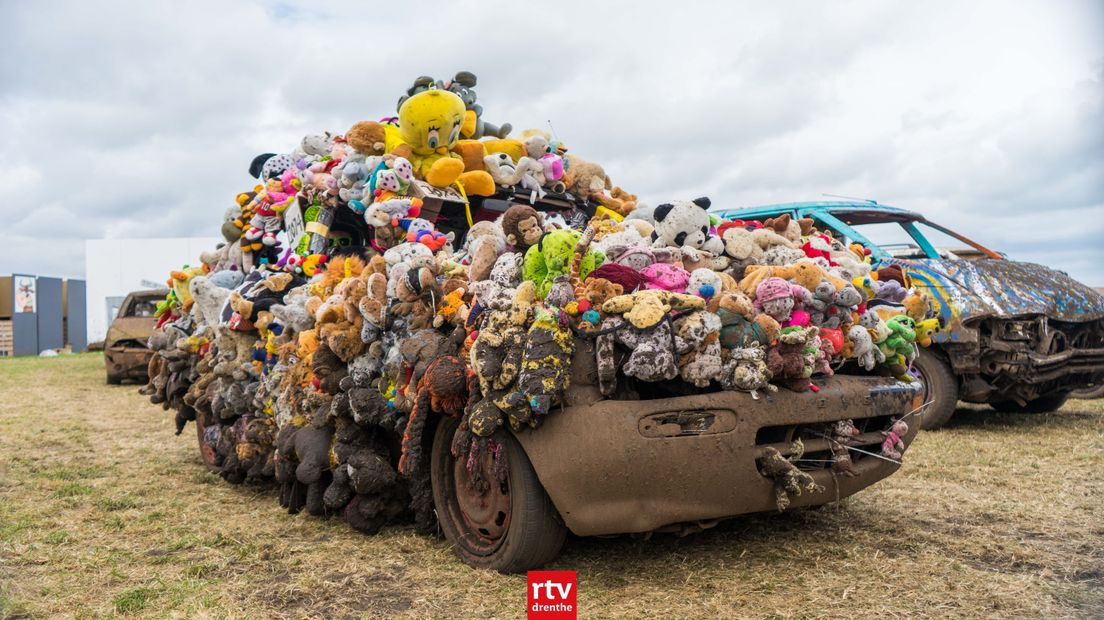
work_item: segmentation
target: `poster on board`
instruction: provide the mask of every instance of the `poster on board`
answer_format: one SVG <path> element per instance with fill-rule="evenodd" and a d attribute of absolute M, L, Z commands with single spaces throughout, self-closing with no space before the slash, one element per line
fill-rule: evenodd
<path fill-rule="evenodd" d="M 32 276 L 21 276 L 17 275 L 13 277 L 15 290 L 15 295 L 14 312 L 19 313 L 32 313 L 36 312 L 36 303 L 37 299 L 36 290 L 36 279 Z"/>

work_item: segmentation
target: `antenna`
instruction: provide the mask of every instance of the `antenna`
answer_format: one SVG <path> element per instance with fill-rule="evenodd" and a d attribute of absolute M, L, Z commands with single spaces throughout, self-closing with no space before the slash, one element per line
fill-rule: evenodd
<path fill-rule="evenodd" d="M 559 140 L 556 136 L 556 132 L 552 123 L 550 119 L 546 121 L 548 123 L 552 136 L 553 140 Z"/>
<path fill-rule="evenodd" d="M 831 197 L 844 199 L 857 201 L 868 202 L 874 205 L 878 205 L 877 201 L 872 199 L 855 197 L 828 193 L 822 193 L 821 195 L 825 197 Z"/>

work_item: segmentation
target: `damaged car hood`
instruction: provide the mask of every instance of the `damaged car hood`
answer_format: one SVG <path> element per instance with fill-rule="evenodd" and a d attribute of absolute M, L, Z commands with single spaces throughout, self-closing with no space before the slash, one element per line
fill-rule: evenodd
<path fill-rule="evenodd" d="M 978 316 L 1003 316 L 1044 315 L 1054 320 L 1077 322 L 1094 320 L 1104 317 L 1104 297 L 1091 288 L 1062 273 L 1038 264 L 1005 260 L 906 260 L 896 259 L 890 262 L 899 264 L 914 281 L 915 285 L 925 287 L 931 296 L 934 309 L 948 324 Z"/>
<path fill-rule="evenodd" d="M 121 317 L 114 320 L 109 328 L 105 342 L 107 347 L 115 346 L 116 341 L 133 340 L 143 343 L 147 341 L 156 326 L 156 320 L 146 317 Z"/>

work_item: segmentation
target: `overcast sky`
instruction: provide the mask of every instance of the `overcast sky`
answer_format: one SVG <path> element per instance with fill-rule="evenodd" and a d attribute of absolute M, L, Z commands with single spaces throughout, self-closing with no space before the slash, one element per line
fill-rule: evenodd
<path fill-rule="evenodd" d="M 1095 286 L 1104 283 L 1104 2 L 789 2 L 720 2 L 710 7 L 670 2 L 325 3 L 0 1 L 0 185 L 7 190 L 0 207 L 7 246 L 0 256 L 0 271 L 83 277 L 85 238 L 217 236 L 220 216 L 237 192 L 252 187 L 247 164 L 259 151 L 288 152 L 304 133 L 325 129 L 342 132 L 355 121 L 392 115 L 398 95 L 420 74 L 448 77 L 460 69 L 476 73 L 486 120 L 522 128 L 552 125 L 573 153 L 603 164 L 614 181 L 650 203 L 708 194 L 716 205 L 738 206 L 821 198 L 822 192 L 863 197 L 918 211 L 1013 257 L 1051 265 Z"/>

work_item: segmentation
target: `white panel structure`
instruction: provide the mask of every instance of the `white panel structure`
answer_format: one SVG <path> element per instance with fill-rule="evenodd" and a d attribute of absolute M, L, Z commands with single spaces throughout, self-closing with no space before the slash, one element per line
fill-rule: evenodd
<path fill-rule="evenodd" d="M 198 265 L 200 252 L 215 249 L 221 238 L 207 238 L 108 239 L 87 240 L 85 250 L 85 270 L 87 285 L 87 325 L 89 342 L 101 340 L 105 337 L 107 329 L 114 317 L 109 315 L 109 301 L 116 297 L 120 302 L 130 291 L 163 287 L 171 271 L 186 265 Z"/>

